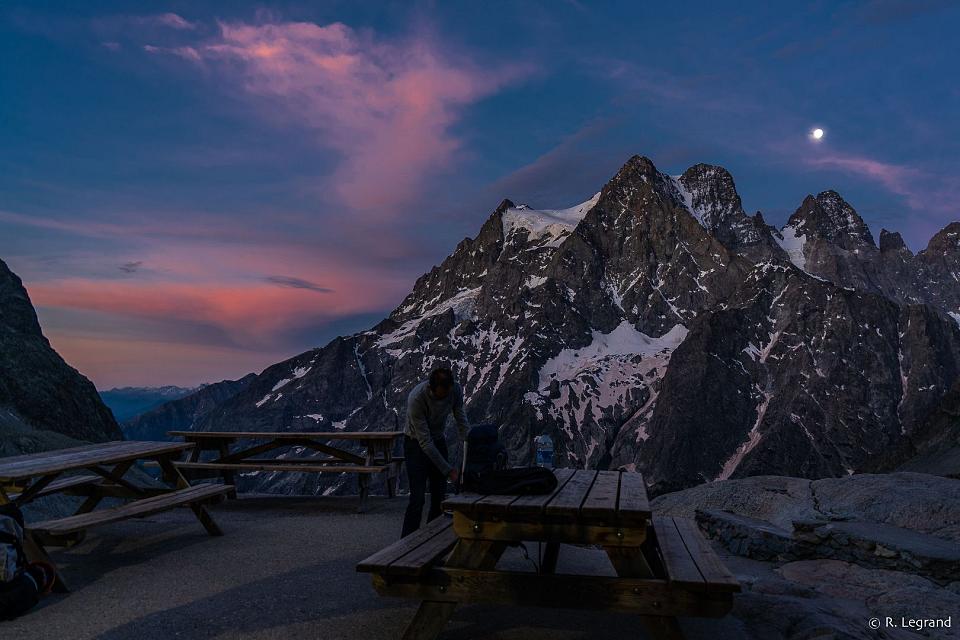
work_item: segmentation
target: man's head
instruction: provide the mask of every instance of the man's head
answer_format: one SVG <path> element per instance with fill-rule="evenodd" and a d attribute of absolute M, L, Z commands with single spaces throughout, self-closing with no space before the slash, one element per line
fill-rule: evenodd
<path fill-rule="evenodd" d="M 454 385 L 453 376 L 452 371 L 448 368 L 440 367 L 433 370 L 430 374 L 428 384 L 432 394 L 439 399 L 443 399 L 447 397 L 452 390 Z"/>

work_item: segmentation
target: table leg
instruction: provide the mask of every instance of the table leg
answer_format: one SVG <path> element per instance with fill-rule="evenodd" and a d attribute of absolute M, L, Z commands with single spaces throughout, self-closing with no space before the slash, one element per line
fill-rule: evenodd
<path fill-rule="evenodd" d="M 357 511 L 359 513 L 364 513 L 367 506 L 367 500 L 369 492 L 369 475 L 364 473 L 359 473 L 358 476 L 359 504 Z"/>
<path fill-rule="evenodd" d="M 606 553 L 619 577 L 646 578 L 652 578 L 654 574 L 646 557 L 640 547 L 605 547 Z M 676 617 L 668 616 L 640 616 L 641 623 L 651 638 L 658 640 L 684 640 L 684 636 Z"/>
<path fill-rule="evenodd" d="M 560 543 L 554 542 L 547 542 L 542 560 L 541 559 L 540 572 L 543 574 L 551 574 L 555 573 L 559 555 L 560 547 Z"/>
<path fill-rule="evenodd" d="M 234 490 L 226 496 L 229 499 L 237 499 L 235 476 L 232 470 L 224 470 L 222 476 L 225 483 L 234 486 Z M 230 455 L 228 442 L 224 440 L 220 440 L 218 443 L 218 449 L 221 459 L 226 458 Z"/>
<path fill-rule="evenodd" d="M 59 593 L 69 593 L 70 591 L 59 570 L 44 548 L 34 537 L 29 531 L 25 531 L 23 545 L 25 553 L 30 561 L 41 561 L 49 564 L 55 568 L 56 574 L 53 586 L 53 591 Z"/>
<path fill-rule="evenodd" d="M 493 570 L 507 546 L 504 542 L 496 541 L 460 539 L 448 558 L 444 565 L 450 567 L 479 570 Z M 404 633 L 403 640 L 434 640 L 444 629 L 458 603 L 425 600 L 421 602 L 416 614 Z"/>

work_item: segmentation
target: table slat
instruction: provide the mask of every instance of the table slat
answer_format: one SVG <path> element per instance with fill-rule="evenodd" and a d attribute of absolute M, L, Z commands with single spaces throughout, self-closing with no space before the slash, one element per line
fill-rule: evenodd
<path fill-rule="evenodd" d="M 525 496 L 519 497 L 511 503 L 510 508 L 511 513 L 522 515 L 536 515 L 542 513 L 545 506 L 551 500 L 564 488 L 566 484 L 574 475 L 574 470 L 570 469 L 555 469 L 554 474 L 558 481 L 558 485 L 554 492 L 549 494 Z"/>
<path fill-rule="evenodd" d="M 622 520 L 644 520 L 650 517 L 651 511 L 645 483 L 641 474 L 636 472 L 621 472 L 619 499 L 617 507 L 618 515 Z"/>
<path fill-rule="evenodd" d="M 43 475 L 87 468 L 96 465 L 109 465 L 140 458 L 176 454 L 193 448 L 194 444 L 188 443 L 126 441 L 124 442 L 111 442 L 46 452 L 41 454 L 17 456 L 10 458 L 0 458 L 0 480 L 13 481 Z"/>
<path fill-rule="evenodd" d="M 218 439 L 274 439 L 278 440 L 291 439 L 344 440 L 389 440 L 401 437 L 404 433 L 400 431 L 372 432 L 347 432 L 343 431 L 329 432 L 207 432 L 181 431 L 168 431 L 168 435 L 174 437 L 182 437 L 189 440 Z"/>
<path fill-rule="evenodd" d="M 582 516 L 595 516 L 601 518 L 607 517 L 614 518 L 617 512 L 617 505 L 621 473 L 616 471 L 599 471 L 591 489 L 582 504 L 581 511 Z"/>
<path fill-rule="evenodd" d="M 549 516 L 562 516 L 577 517 L 581 507 L 597 475 L 597 470 L 577 470 L 572 477 L 565 485 L 545 506 L 544 513 Z"/>

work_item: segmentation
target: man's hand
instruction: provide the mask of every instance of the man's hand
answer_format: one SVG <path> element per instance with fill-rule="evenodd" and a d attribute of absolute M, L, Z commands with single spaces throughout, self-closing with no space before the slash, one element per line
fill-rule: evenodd
<path fill-rule="evenodd" d="M 449 472 L 448 477 L 451 482 L 455 484 L 458 482 L 459 476 L 458 469 L 454 468 Z"/>

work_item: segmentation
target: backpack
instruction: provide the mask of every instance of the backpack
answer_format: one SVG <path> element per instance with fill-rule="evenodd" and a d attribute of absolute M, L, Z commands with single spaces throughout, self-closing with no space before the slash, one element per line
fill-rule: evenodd
<path fill-rule="evenodd" d="M 23 548 L 23 533 L 24 521 L 22 511 L 14 504 L 0 505 L 0 620 L 10 620 L 29 610 L 39 602 L 41 589 L 34 577 L 26 571 L 27 563 Z"/>
<path fill-rule="evenodd" d="M 480 475 L 495 469 L 505 469 L 507 462 L 507 453 L 506 448 L 499 440 L 499 431 L 497 425 L 491 424 L 480 424 L 472 427 L 468 432 L 464 446 L 464 460 L 462 476 L 462 483 L 465 488 L 476 481 Z"/>
<path fill-rule="evenodd" d="M 479 493 L 507 495 L 529 495 L 550 493 L 557 487 L 557 480 L 551 471 L 538 467 L 507 469 L 507 449 L 500 441 L 498 427 L 493 424 L 482 424 L 472 427 L 467 436 L 465 444 L 464 462 L 461 483 L 463 489 Z"/>

